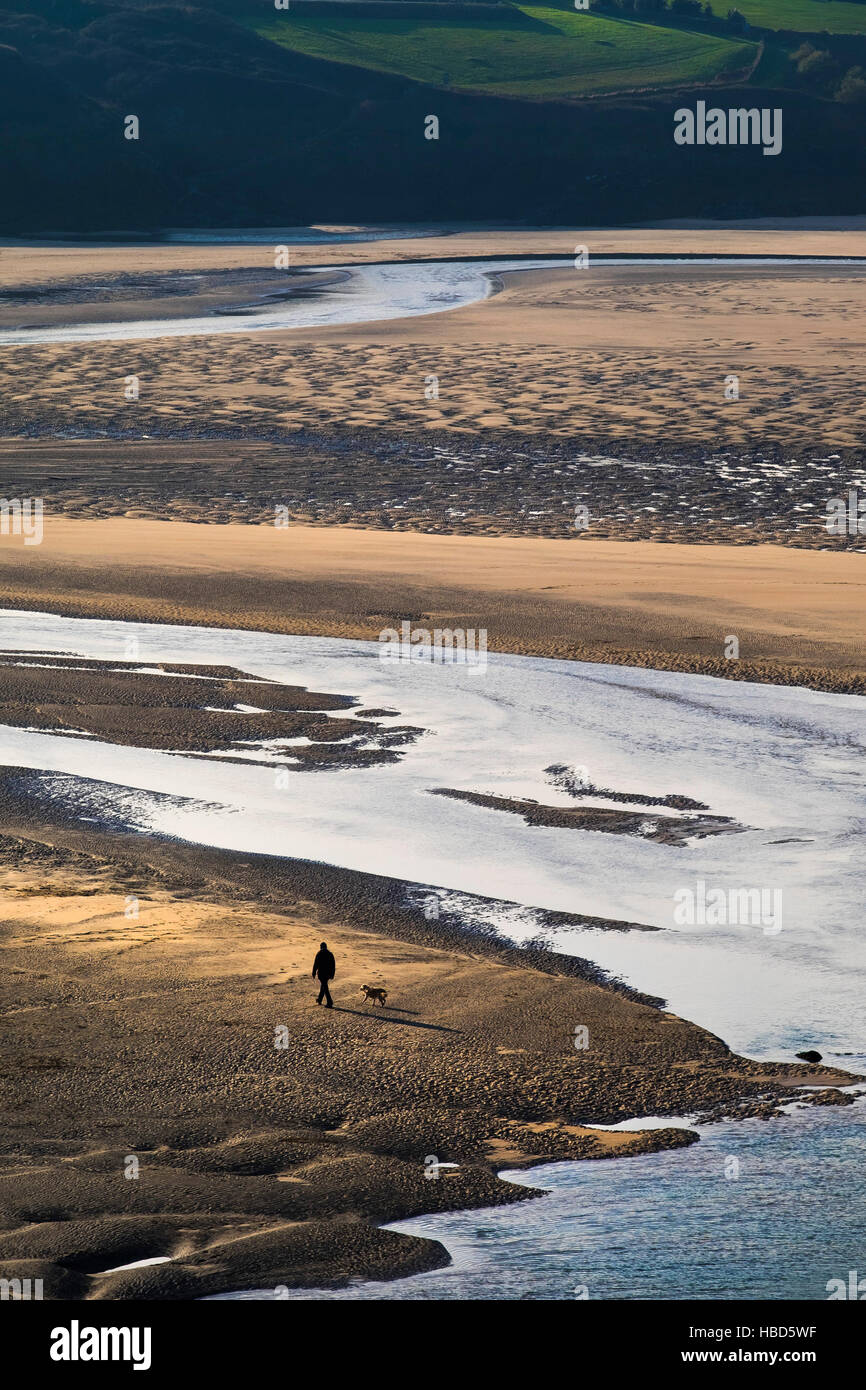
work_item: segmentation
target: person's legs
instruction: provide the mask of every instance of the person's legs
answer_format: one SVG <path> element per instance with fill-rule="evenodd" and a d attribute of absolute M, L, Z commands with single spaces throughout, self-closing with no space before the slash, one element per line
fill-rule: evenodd
<path fill-rule="evenodd" d="M 329 998 L 327 981 L 320 979 L 320 991 L 316 1002 L 320 1005 L 327 993 Z"/>
<path fill-rule="evenodd" d="M 329 982 L 326 980 L 322 980 L 322 990 L 326 1001 L 326 1005 L 329 1009 L 333 1007 L 333 1003 L 329 989 Z"/>

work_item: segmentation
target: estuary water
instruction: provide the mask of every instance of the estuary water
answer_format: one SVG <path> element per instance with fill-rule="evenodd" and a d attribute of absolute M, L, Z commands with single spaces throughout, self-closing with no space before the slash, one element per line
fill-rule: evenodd
<path fill-rule="evenodd" d="M 69 324 L 50 327 L 25 327 L 0 330 L 0 345 L 31 345 L 52 343 L 148 340 L 184 336 L 206 336 L 389 320 L 443 312 L 488 298 L 495 289 L 495 276 L 504 272 L 573 266 L 571 258 L 423 261 L 325 267 L 341 276 L 339 283 L 323 288 L 312 297 L 250 306 L 249 311 L 158 319 Z M 749 257 L 606 257 L 594 261 L 599 267 L 701 264 L 749 266 L 773 265 L 802 266 L 821 264 L 855 265 L 863 262 L 844 258 Z"/>
<path fill-rule="evenodd" d="M 807 1045 L 857 1074 L 866 1071 L 863 1009 L 866 957 L 862 918 L 863 773 L 866 748 L 866 699 L 678 674 L 492 654 L 482 666 L 383 661 L 378 643 L 94 620 L 1 610 L 0 648 L 31 664 L 53 652 L 127 663 L 151 672 L 164 663 L 229 665 L 249 674 L 349 696 L 425 730 L 394 765 L 292 774 L 291 746 L 249 746 L 245 764 L 119 746 L 69 734 L 0 727 L 0 762 L 47 771 L 50 794 L 77 814 L 246 852 L 296 856 L 404 879 L 408 892 L 519 943 L 542 934 L 552 948 L 592 959 L 753 1055 L 787 1059 Z M 824 1299 L 866 1273 L 862 1166 L 866 1099 L 844 1108 L 791 1106 L 785 1119 L 705 1126 L 699 1143 L 686 1149 L 603 1162 L 558 1163 L 502 1176 L 546 1193 L 519 1206 L 425 1217 L 393 1228 L 442 1241 L 454 1259 L 446 1269 L 387 1284 L 357 1283 L 337 1292 L 294 1290 L 293 1299 Z M 744 827 L 737 833 L 673 845 L 635 836 L 528 826 L 521 816 L 430 794 L 443 786 L 567 805 L 563 765 L 603 789 L 647 798 L 676 794 L 698 800 Z M 697 881 L 724 886 L 768 886 L 782 895 L 779 929 L 675 922 L 673 894 Z M 661 930 L 615 932 L 544 925 L 543 908 L 651 924 Z M 254 1290 L 225 1297 L 272 1300 L 275 1290 Z"/>
<path fill-rule="evenodd" d="M 502 1171 L 505 1180 L 544 1190 L 545 1195 L 519 1205 L 443 1214 L 391 1225 L 387 1229 L 441 1241 L 453 1258 L 446 1268 L 392 1282 L 356 1282 L 341 1290 L 261 1290 L 218 1296 L 222 1299 L 447 1300 L 825 1300 L 851 1288 L 850 1272 L 866 1278 L 866 1230 L 862 1168 L 866 1129 L 865 1097 L 842 1109 L 791 1107 L 793 1113 L 777 1121 L 749 1120 L 700 1128 L 701 1142 L 688 1148 L 615 1160 L 553 1163 L 522 1172 Z"/>
<path fill-rule="evenodd" d="M 229 665 L 255 676 L 355 697 L 361 707 L 396 711 L 380 723 L 424 730 L 391 765 L 294 772 L 291 744 L 262 746 L 243 735 L 244 712 L 237 714 L 240 763 L 109 744 L 68 734 L 0 729 L 0 761 L 55 773 L 53 795 L 80 808 L 81 790 L 65 773 L 96 780 L 87 813 L 218 847 L 313 860 L 403 880 L 414 898 L 520 943 L 541 935 L 553 949 L 589 959 L 755 1057 L 787 1059 L 808 1046 L 827 1054 L 866 1053 L 866 943 L 862 912 L 866 698 L 649 670 L 492 654 L 482 666 L 384 661 L 379 643 L 238 631 L 76 619 L 0 610 L 0 648 L 22 652 L 65 652 L 122 662 L 132 640 L 144 669 L 166 662 Z M 604 793 L 645 798 L 646 830 L 655 825 L 652 799 L 673 795 L 702 803 L 711 815 L 729 817 L 736 832 L 666 844 L 641 833 L 617 834 L 527 824 L 522 814 L 433 794 L 441 788 L 556 805 L 620 805 Z M 772 916 L 749 923 L 712 920 L 699 903 L 717 889 L 725 897 L 756 889 L 772 907 Z M 545 923 L 549 910 L 658 928 L 610 931 Z M 575 801 L 554 769 L 566 767 L 600 791 Z M 694 920 L 682 920 L 682 900 L 695 904 Z"/>

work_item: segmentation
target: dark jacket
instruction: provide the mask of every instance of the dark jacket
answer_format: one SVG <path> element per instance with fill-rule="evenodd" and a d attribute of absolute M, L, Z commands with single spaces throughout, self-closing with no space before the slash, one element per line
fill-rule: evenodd
<path fill-rule="evenodd" d="M 328 950 L 320 950 L 317 954 L 313 965 L 312 976 L 317 977 L 321 980 L 329 980 L 334 978 L 336 969 L 334 955 Z"/>

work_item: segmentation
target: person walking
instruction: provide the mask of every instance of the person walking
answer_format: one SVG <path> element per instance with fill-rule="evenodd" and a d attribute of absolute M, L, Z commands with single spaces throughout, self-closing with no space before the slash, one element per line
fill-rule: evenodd
<path fill-rule="evenodd" d="M 321 1006 L 324 998 L 327 1008 L 333 1008 L 333 1003 L 329 989 L 329 981 L 334 978 L 336 971 L 335 958 L 328 948 L 327 943 L 322 942 L 313 964 L 312 977 L 318 979 L 320 983 L 320 990 L 316 1003 Z"/>

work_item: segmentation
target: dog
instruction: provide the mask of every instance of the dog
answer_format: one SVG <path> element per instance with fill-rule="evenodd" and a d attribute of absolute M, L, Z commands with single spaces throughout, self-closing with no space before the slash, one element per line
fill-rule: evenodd
<path fill-rule="evenodd" d="M 373 1001 L 374 1007 L 377 1000 L 384 1009 L 385 1003 L 388 993 L 387 989 L 379 987 L 372 987 L 368 985 L 363 985 L 360 992 L 364 995 L 364 1002 Z"/>

